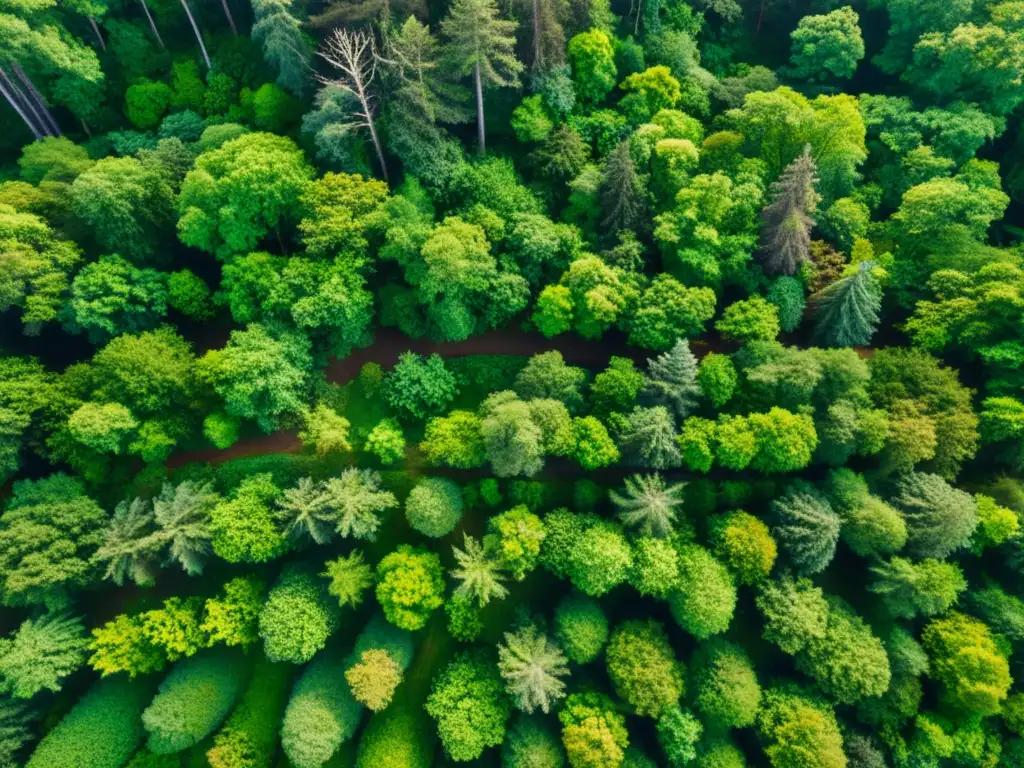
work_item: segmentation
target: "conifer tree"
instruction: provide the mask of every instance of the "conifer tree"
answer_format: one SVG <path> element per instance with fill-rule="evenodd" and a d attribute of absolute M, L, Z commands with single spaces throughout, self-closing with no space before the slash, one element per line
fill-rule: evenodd
<path fill-rule="evenodd" d="M 873 273 L 874 261 L 861 262 L 858 271 L 831 284 L 811 300 L 817 317 L 814 335 L 815 343 L 830 347 L 845 347 L 869 344 L 878 324 L 881 306 L 881 289 Z"/>
<path fill-rule="evenodd" d="M 493 598 L 503 599 L 509 592 L 503 584 L 505 577 L 501 570 L 501 565 L 498 560 L 491 558 L 479 541 L 468 534 L 464 534 L 464 550 L 453 547 L 456 566 L 450 573 L 459 583 L 454 592 L 455 597 L 475 600 L 480 607 L 484 606 Z"/>
<path fill-rule="evenodd" d="M 63 614 L 48 613 L 36 619 L 27 619 L 11 637 L 0 640 L 0 692 L 21 699 L 30 699 L 42 690 L 61 691 L 63 679 L 76 671 L 84 662 L 89 641 L 86 637 L 81 618 Z"/>
<path fill-rule="evenodd" d="M 619 436 L 619 444 L 623 454 L 635 465 L 655 469 L 666 469 L 680 467 L 682 459 L 676 440 L 676 432 L 674 422 L 667 408 L 660 406 L 645 408 L 637 406 L 629 416 Z"/>
<path fill-rule="evenodd" d="M 644 184 L 634 164 L 628 142 L 623 141 L 606 158 L 601 173 L 598 195 L 602 217 L 601 221 L 605 231 L 611 235 L 624 230 L 636 230 L 641 226 L 647 209 Z"/>
<path fill-rule="evenodd" d="M 465 105 L 468 94 L 462 86 L 448 82 L 443 78 L 440 46 L 428 27 L 411 16 L 387 37 L 383 62 L 389 76 L 394 82 L 392 101 L 402 119 L 417 122 L 420 128 L 432 127 L 437 123 L 459 123 L 465 121 L 469 114 Z"/>
<path fill-rule="evenodd" d="M 473 76 L 477 115 L 478 147 L 480 154 L 485 154 L 486 142 L 484 116 L 483 87 L 488 84 L 497 87 L 517 87 L 523 67 L 514 54 L 516 22 L 500 18 L 496 0 L 455 0 L 441 26 L 452 74 L 456 77 Z"/>
<path fill-rule="evenodd" d="M 656 405 L 664 405 L 670 407 L 679 419 L 685 418 L 697 405 L 701 390 L 697 381 L 698 363 L 691 351 L 687 340 L 679 339 L 672 349 L 652 360 L 648 360 L 648 368 L 644 391 L 644 395 Z"/>
<path fill-rule="evenodd" d="M 624 492 L 611 491 L 609 496 L 619 511 L 619 516 L 625 526 L 636 528 L 641 535 L 662 538 L 671 536 L 678 509 L 683 503 L 683 491 L 686 484 L 680 483 L 667 485 L 659 473 L 648 475 L 634 475 L 624 480 Z"/>
<path fill-rule="evenodd" d="M 4 768 L 15 768 L 24 763 L 16 759 L 22 746 L 30 739 L 29 723 L 30 717 L 25 704 L 8 699 L 0 699 L 0 765 Z"/>
<path fill-rule="evenodd" d="M 784 497 L 773 502 L 772 506 L 777 522 L 772 532 L 793 563 L 802 573 L 809 574 L 819 573 L 826 568 L 834 556 L 841 526 L 841 519 L 824 497 L 807 487 L 795 486 Z"/>
<path fill-rule="evenodd" d="M 141 586 L 153 584 L 158 564 L 155 559 L 160 545 L 152 535 L 154 528 L 154 517 L 150 502 L 135 497 L 131 502 L 123 501 L 118 504 L 104 534 L 104 541 L 94 556 L 94 561 L 106 564 L 105 578 L 120 586 L 128 579 Z"/>
<path fill-rule="evenodd" d="M 547 714 L 555 703 L 565 695 L 565 685 L 561 678 L 569 674 L 566 657 L 555 643 L 533 624 L 529 624 L 514 632 L 505 634 L 505 643 L 498 646 L 498 668 L 505 682 L 506 688 L 516 707 L 527 713 L 533 713 L 537 708 Z"/>
<path fill-rule="evenodd" d="M 810 235 L 815 222 L 812 217 L 821 199 L 814 188 L 818 181 L 817 167 L 808 144 L 803 154 L 796 158 L 783 172 L 779 179 L 771 185 L 772 203 L 762 210 L 761 244 L 764 270 L 770 274 L 794 275 L 799 265 L 810 259 Z"/>
<path fill-rule="evenodd" d="M 307 38 L 302 32 L 300 21 L 290 12 L 292 0 L 251 0 L 255 21 L 252 30 L 252 38 L 263 45 L 264 59 L 278 72 L 277 83 L 297 95 L 301 95 L 308 79 L 310 54 Z M 234 31 L 234 23 L 225 0 L 223 6 Z"/>

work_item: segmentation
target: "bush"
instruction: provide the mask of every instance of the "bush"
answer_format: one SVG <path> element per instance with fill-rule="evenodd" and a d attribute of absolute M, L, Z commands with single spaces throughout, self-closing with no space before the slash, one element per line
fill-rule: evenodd
<path fill-rule="evenodd" d="M 514 580 L 521 581 L 535 568 L 538 562 L 542 544 L 546 535 L 543 521 L 529 510 L 525 505 L 519 505 L 508 511 L 491 517 L 488 521 L 488 533 L 483 539 L 486 552 L 496 557 Z"/>
<path fill-rule="evenodd" d="M 414 419 L 422 419 L 445 410 L 458 393 L 456 377 L 446 366 L 442 358 L 436 353 L 425 359 L 411 352 L 400 355 L 399 364 L 385 377 L 385 398 L 390 405 L 401 414 Z"/>
<path fill-rule="evenodd" d="M 598 601 L 579 592 L 574 591 L 560 600 L 555 612 L 555 636 L 569 660 L 576 663 L 585 664 L 594 661 L 600 654 L 608 638 L 609 632 L 608 620 Z"/>
<path fill-rule="evenodd" d="M 196 744 L 215 730 L 229 713 L 242 692 L 250 668 L 238 654 L 222 649 L 214 649 L 178 662 L 162 683 L 156 696 L 142 715 L 142 721 L 148 733 L 147 748 L 156 755 L 179 752 Z"/>
<path fill-rule="evenodd" d="M 385 465 L 395 464 L 403 460 L 405 456 L 406 442 L 402 429 L 395 419 L 385 419 L 378 423 L 371 431 L 367 437 L 364 447 L 365 451 L 374 455 Z"/>
<path fill-rule="evenodd" d="M 678 579 L 678 553 L 669 540 L 643 536 L 634 543 L 633 556 L 633 564 L 629 579 L 634 588 L 642 595 L 663 598 L 674 588 Z"/>
<path fill-rule="evenodd" d="M 278 741 L 278 727 L 286 705 L 293 677 L 294 668 L 286 664 L 272 664 L 264 658 L 258 658 L 255 663 L 254 671 L 242 700 L 215 738 L 213 746 L 206 754 L 211 768 L 272 768 Z"/>
<path fill-rule="evenodd" d="M 438 538 L 445 536 L 455 529 L 463 513 L 463 499 L 458 485 L 450 480 L 439 478 L 425 478 L 419 482 L 409 495 L 405 506 L 406 516 L 411 527 L 429 537 Z"/>
<path fill-rule="evenodd" d="M 310 660 L 326 643 L 328 637 L 338 628 L 340 612 L 337 602 L 328 595 L 322 582 L 313 570 L 291 563 L 284 570 L 269 594 L 259 618 L 260 635 L 264 642 L 264 651 L 271 662 L 285 661 L 302 664 Z"/>
<path fill-rule="evenodd" d="M 281 738 L 284 751 L 295 768 L 319 768 L 335 754 L 341 744 L 351 738 L 358 727 L 363 708 L 352 695 L 345 677 L 345 672 L 351 657 L 342 657 L 336 648 L 330 648 L 320 653 L 305 669 L 295 686 L 285 712 L 281 728 Z"/>
<path fill-rule="evenodd" d="M 684 689 L 682 666 L 676 659 L 663 627 L 654 620 L 624 622 L 613 632 L 606 651 L 607 670 L 617 695 L 631 706 L 637 715 L 657 717 L 669 706 L 679 699 Z"/>
<path fill-rule="evenodd" d="M 141 744 L 145 734 L 141 718 L 142 711 L 152 698 L 153 683 L 143 680 L 132 681 L 122 676 L 96 682 L 64 717 L 40 742 L 26 764 L 26 768 L 121 768 Z"/>
<path fill-rule="evenodd" d="M 570 576 L 574 586 L 590 596 L 599 597 L 625 581 L 632 565 L 632 551 L 619 525 L 601 520 L 592 525 L 579 536 L 571 553 Z"/>
<path fill-rule="evenodd" d="M 712 520 L 710 524 L 712 546 L 714 554 L 733 572 L 739 584 L 752 585 L 761 581 L 769 575 L 777 557 L 777 546 L 766 525 L 759 519 L 741 510 L 737 510 Z"/>

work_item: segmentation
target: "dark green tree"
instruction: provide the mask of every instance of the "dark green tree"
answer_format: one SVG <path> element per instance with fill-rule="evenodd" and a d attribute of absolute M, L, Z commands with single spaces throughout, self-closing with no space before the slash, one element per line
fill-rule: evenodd
<path fill-rule="evenodd" d="M 875 263 L 871 261 L 861 262 L 856 272 L 833 283 L 812 298 L 812 307 L 817 319 L 813 337 L 816 343 L 829 347 L 865 346 L 869 344 L 880 319 L 882 292 L 877 280 L 874 276 Z"/>

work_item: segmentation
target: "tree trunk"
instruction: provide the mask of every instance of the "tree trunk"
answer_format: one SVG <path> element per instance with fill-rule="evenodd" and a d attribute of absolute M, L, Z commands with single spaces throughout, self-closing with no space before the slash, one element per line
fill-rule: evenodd
<path fill-rule="evenodd" d="M 146 0 L 140 0 L 143 9 L 151 30 L 158 44 L 162 50 L 166 50 L 166 47 L 163 41 L 149 9 Z"/>
<path fill-rule="evenodd" d="M 540 7 L 540 0 L 533 0 L 532 4 L 533 18 L 534 56 L 533 64 L 535 69 L 539 69 L 542 65 L 541 40 Z"/>
<path fill-rule="evenodd" d="M 229 7 L 227 0 L 221 0 L 222 6 L 229 23 L 232 33 L 236 36 L 238 35 L 238 31 L 234 20 Z"/>
<path fill-rule="evenodd" d="M 40 93 L 17 62 L 15 60 L 12 64 L 14 72 L 33 98 L 44 118 L 43 122 L 52 135 L 60 136 L 62 133 L 59 126 L 49 110 L 48 106 Z"/>
<path fill-rule="evenodd" d="M 45 134 L 33 120 L 17 95 L 17 91 L 1 67 L 0 69 L 0 92 L 21 118 L 37 140 L 42 138 Z"/>
<path fill-rule="evenodd" d="M 187 15 L 201 49 L 202 54 L 208 70 L 213 67 L 202 39 L 201 33 L 189 7 L 187 0 L 179 0 Z"/>
<path fill-rule="evenodd" d="M 477 113 L 478 141 L 478 151 L 481 155 L 485 155 L 485 141 L 484 108 L 480 65 L 477 61 L 474 72 Z"/>
<path fill-rule="evenodd" d="M 105 42 L 101 32 L 93 16 L 88 17 L 89 22 L 98 41 L 102 50 L 105 52 L 106 48 Z"/>

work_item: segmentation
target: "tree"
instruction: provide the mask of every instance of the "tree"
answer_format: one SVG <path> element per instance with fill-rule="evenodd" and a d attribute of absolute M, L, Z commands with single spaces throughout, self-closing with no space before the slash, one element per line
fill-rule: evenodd
<path fill-rule="evenodd" d="M 166 550 L 167 563 L 177 563 L 189 575 L 200 575 L 211 549 L 209 524 L 212 511 L 219 499 L 211 484 L 185 481 L 175 486 L 165 482 L 159 495 L 153 501 L 153 515 L 156 528 L 153 541 L 159 550 Z"/>
<path fill-rule="evenodd" d="M 238 576 L 225 583 L 223 587 L 223 597 L 218 596 L 207 599 L 204 608 L 204 617 L 200 629 L 209 639 L 209 643 L 222 643 L 230 647 L 238 645 L 245 650 L 259 640 L 258 619 L 263 603 L 266 583 L 256 576 Z"/>
<path fill-rule="evenodd" d="M 679 549 L 679 579 L 676 590 L 668 597 L 673 616 L 679 625 L 689 633 L 702 640 L 727 630 L 732 620 L 736 602 L 736 589 L 734 579 L 727 569 L 705 549 L 695 544 L 687 544 Z"/>
<path fill-rule="evenodd" d="M 753 724 L 761 701 L 761 690 L 753 664 L 745 651 L 739 645 L 715 638 L 702 644 L 691 662 L 690 695 L 696 708 L 714 723 L 733 728 L 742 728 Z"/>
<path fill-rule="evenodd" d="M 842 519 L 836 514 L 827 500 L 812 489 L 800 486 L 792 486 L 784 497 L 772 502 L 772 508 L 775 519 L 773 534 L 800 573 L 809 575 L 823 571 L 833 559 L 838 541 Z"/>
<path fill-rule="evenodd" d="M 281 743 L 288 760 L 297 768 L 316 768 L 323 765 L 337 753 L 342 743 L 352 738 L 359 725 L 363 707 L 353 696 L 344 675 L 351 661 L 338 653 L 321 652 L 306 666 L 293 689 L 285 711 L 281 729 Z"/>
<path fill-rule="evenodd" d="M 683 766 L 693 761 L 697 756 L 697 746 L 703 733 L 703 725 L 693 714 L 675 704 L 667 708 L 658 719 L 657 728 L 658 741 L 670 766 Z"/>
<path fill-rule="evenodd" d="M 0 585 L 3 602 L 8 605 L 27 605 L 44 604 L 59 607 L 74 591 L 91 583 L 97 575 L 90 561 L 101 542 L 107 515 L 84 491 L 79 481 L 58 474 L 37 481 L 23 480 L 15 483 L 12 494 L 0 519 L 0 570 L 5 575 Z"/>
<path fill-rule="evenodd" d="M 617 76 L 612 38 L 602 29 L 594 28 L 575 36 L 568 42 L 567 55 L 572 68 L 575 89 L 580 98 L 595 105 L 599 103 L 611 92 L 617 80 Z"/>
<path fill-rule="evenodd" d="M 792 53 L 790 61 L 790 73 L 795 77 L 812 81 L 824 80 L 830 76 L 845 79 L 852 77 L 860 60 L 864 58 L 865 48 L 859 25 L 859 16 L 849 5 L 826 14 L 804 16 L 792 34 Z"/>
<path fill-rule="evenodd" d="M 555 643 L 534 624 L 527 624 L 511 633 L 504 633 L 505 643 L 498 646 L 498 669 L 505 682 L 505 688 L 517 708 L 529 714 L 538 709 L 547 714 L 554 703 L 565 696 L 565 684 L 561 679 L 569 674 L 566 657 Z"/>
<path fill-rule="evenodd" d="M 739 584 L 753 585 L 763 582 L 769 575 L 777 558 L 777 544 L 763 521 L 741 510 L 734 510 L 718 518 L 712 518 L 710 525 L 711 542 L 714 555 L 732 570 Z"/>
<path fill-rule="evenodd" d="M 833 508 L 843 519 L 840 536 L 853 552 L 863 557 L 881 556 L 891 554 L 903 548 L 907 539 L 907 525 L 901 514 L 883 500 L 871 495 L 867 484 L 863 477 L 846 468 L 831 471 L 824 487 Z"/>
<path fill-rule="evenodd" d="M 437 721 L 437 732 L 448 756 L 455 761 L 469 761 L 478 758 L 487 747 L 499 745 L 504 739 L 510 708 L 498 669 L 492 656 L 481 650 L 460 653 L 445 667 L 435 679 L 425 705 L 426 712 Z"/>
<path fill-rule="evenodd" d="M 818 441 L 812 418 L 804 414 L 795 414 L 780 408 L 773 408 L 767 413 L 756 413 L 747 417 L 747 426 L 753 434 L 755 447 L 753 457 L 750 462 L 751 467 L 765 473 L 789 472 L 803 468 L 809 464 Z"/>
<path fill-rule="evenodd" d="M 627 92 L 620 105 L 630 122 L 636 124 L 648 122 L 660 110 L 674 108 L 681 96 L 680 82 L 672 76 L 669 67 L 663 65 L 650 67 L 644 71 L 632 73 L 621 82 L 620 89 Z"/>
<path fill-rule="evenodd" d="M 880 595 L 889 612 L 896 618 L 914 619 L 918 614 L 929 617 L 944 613 L 956 603 L 960 594 L 967 588 L 967 583 L 960 568 L 956 564 L 927 559 L 917 563 L 901 557 L 894 557 L 887 562 L 881 562 L 871 568 L 875 580 L 869 585 L 870 591 Z"/>
<path fill-rule="evenodd" d="M 329 580 L 327 588 L 329 594 L 338 599 L 340 605 L 355 608 L 363 601 L 365 591 L 374 585 L 373 569 L 370 565 L 364 562 L 362 552 L 355 550 L 347 556 L 342 556 L 334 560 L 325 562 L 325 571 L 319 575 Z"/>
<path fill-rule="evenodd" d="M 167 303 L 166 275 L 155 270 L 137 268 L 116 254 L 111 254 L 85 266 L 76 276 L 71 285 L 70 296 L 60 313 L 65 329 L 72 333 L 86 333 L 93 343 L 104 343 L 114 336 L 124 333 L 136 333 L 153 327 L 166 315 Z"/>
<path fill-rule="evenodd" d="M 726 355 L 711 352 L 700 361 L 700 366 L 697 373 L 697 381 L 702 395 L 707 398 L 716 409 L 726 404 L 732 397 L 736 389 L 738 379 L 735 368 L 730 357 Z"/>
<path fill-rule="evenodd" d="M 792 332 L 798 327 L 803 317 L 806 304 L 804 296 L 804 284 L 796 277 L 782 276 L 773 281 L 766 297 L 768 302 L 775 305 L 778 309 L 780 326 L 784 332 Z"/>
<path fill-rule="evenodd" d="M 944 617 L 932 620 L 922 631 L 922 643 L 928 653 L 930 664 L 930 675 L 943 684 L 945 701 L 967 714 L 988 715 L 999 711 L 1001 703 L 1006 697 L 1011 680 L 1007 660 L 985 623 L 956 612 L 950 612 Z"/>
<path fill-rule="evenodd" d="M 351 445 L 348 441 L 350 422 L 324 403 L 318 403 L 315 408 L 305 414 L 303 428 L 300 432 L 300 438 L 304 445 L 312 445 L 319 456 L 324 456 L 333 452 L 351 452 Z"/>
<path fill-rule="evenodd" d="M 598 601 L 578 591 L 573 591 L 561 600 L 555 610 L 555 637 L 569 660 L 578 664 L 586 664 L 595 660 L 600 654 L 607 640 L 609 633 L 608 620 Z"/>
<path fill-rule="evenodd" d="M 666 407 L 660 406 L 644 408 L 637 405 L 629 415 L 618 437 L 618 442 L 623 455 L 632 465 L 661 470 L 678 467 L 681 463 L 681 455 L 675 439 L 676 435 L 674 420 Z"/>
<path fill-rule="evenodd" d="M 792 655 L 801 651 L 812 638 L 824 638 L 829 607 L 820 588 L 816 587 L 809 579 L 803 577 L 794 579 L 790 573 L 784 573 L 780 578 L 766 582 L 760 588 L 756 603 L 765 620 L 764 637 L 777 645 L 785 652 Z"/>
<path fill-rule="evenodd" d="M 596 413 L 601 414 L 627 410 L 635 403 L 646 381 L 644 375 L 636 370 L 635 363 L 629 358 L 612 356 L 606 369 L 596 375 L 589 389 L 590 400 Z"/>
<path fill-rule="evenodd" d="M 405 436 L 398 421 L 394 419 L 384 419 L 373 428 L 368 435 L 363 447 L 366 452 L 376 456 L 382 464 L 389 465 L 395 464 L 403 460 L 406 454 L 406 443 Z"/>
<path fill-rule="evenodd" d="M 264 474 L 248 476 L 232 493 L 230 498 L 222 500 L 213 508 L 210 517 L 211 542 L 214 553 L 228 562 L 235 563 L 241 562 L 262 563 L 278 557 L 287 550 L 287 540 L 275 524 L 272 504 L 281 495 L 281 491 L 273 482 L 271 474 Z"/>
<path fill-rule="evenodd" d="M 771 274 L 793 275 L 801 264 L 809 260 L 810 233 L 815 223 L 813 217 L 820 200 L 815 187 L 819 180 L 809 144 L 803 154 L 788 165 L 778 180 L 771 185 L 772 201 L 762 212 L 761 244 L 765 270 Z"/>
<path fill-rule="evenodd" d="M 622 231 L 637 231 L 643 227 L 647 211 L 646 191 L 643 180 L 636 170 L 630 151 L 628 142 L 623 141 L 609 154 L 602 165 L 598 195 L 602 217 L 602 224 L 606 232 L 615 233 Z"/>
<path fill-rule="evenodd" d="M 424 358 L 410 351 L 401 355 L 393 371 L 386 376 L 384 395 L 390 405 L 404 415 L 418 420 L 445 410 L 459 392 L 457 381 L 453 373 L 447 369 L 442 358 L 436 353 Z"/>
<path fill-rule="evenodd" d="M 684 688 L 682 668 L 676 659 L 663 626 L 654 620 L 643 621 L 636 620 L 623 622 L 612 634 L 605 652 L 608 673 L 617 695 L 627 703 L 637 715 L 657 717 L 669 706 L 679 700 Z"/>
<path fill-rule="evenodd" d="M 629 577 L 630 584 L 642 595 L 648 595 L 663 599 L 674 589 L 679 576 L 678 563 L 678 554 L 670 540 L 647 537 L 641 537 L 634 542 L 632 567 Z"/>
<path fill-rule="evenodd" d="M 230 712 L 243 690 L 248 673 L 248 665 L 236 661 L 231 653 L 221 650 L 212 650 L 177 663 L 162 683 L 156 696 L 142 714 L 142 722 L 148 733 L 147 748 L 155 754 L 169 754 L 191 747 L 213 732 Z"/>
<path fill-rule="evenodd" d="M 478 150 L 482 155 L 485 151 L 485 136 L 483 90 L 485 84 L 496 87 L 518 87 L 518 76 L 523 69 L 514 52 L 516 22 L 500 19 L 497 5 L 491 0 L 459 0 L 453 4 L 441 25 L 441 32 L 446 41 L 446 54 L 454 77 L 464 77 L 473 74 L 477 116 Z"/>
<path fill-rule="evenodd" d="M 336 602 L 330 599 L 323 584 L 312 570 L 297 564 L 289 564 L 282 572 L 276 584 L 271 588 L 259 617 L 259 632 L 264 644 L 264 651 L 269 661 L 302 664 L 308 661 L 325 646 L 327 640 L 338 628 L 340 621 L 340 611 Z"/>
<path fill-rule="evenodd" d="M 562 725 L 562 739 L 571 768 L 618 768 L 623 762 L 624 752 L 629 742 L 624 716 L 618 712 L 615 703 L 606 695 L 594 692 L 572 693 L 567 697 L 565 705 L 559 713 L 559 719 Z"/>
<path fill-rule="evenodd" d="M 345 127 L 349 130 L 364 128 L 368 130 L 384 179 L 388 181 L 388 173 L 383 154 L 383 149 L 376 130 L 373 87 L 378 61 L 374 35 L 360 30 L 351 30 L 336 27 L 328 37 L 318 54 L 341 73 L 336 79 L 322 78 L 321 82 L 327 87 L 338 89 L 350 97 L 355 106 L 351 110 L 351 119 Z"/>
<path fill-rule="evenodd" d="M 520 715 L 509 730 L 501 748 L 502 765 L 512 768 L 563 768 L 565 761 L 564 753 L 557 735 L 537 716 Z"/>
<path fill-rule="evenodd" d="M 537 566 L 542 544 L 546 535 L 544 523 L 524 505 L 519 505 L 503 513 L 490 517 L 487 524 L 488 531 L 483 540 L 484 549 L 499 561 L 503 570 L 507 571 L 514 580 L 521 581 Z"/>
<path fill-rule="evenodd" d="M 581 368 L 566 365 L 561 352 L 555 350 L 534 355 L 516 377 L 514 389 L 523 400 L 552 399 L 563 402 L 570 412 L 577 412 L 583 405 L 581 389 L 587 377 L 585 371 Z"/>
<path fill-rule="evenodd" d="M 37 619 L 26 619 L 11 637 L 0 640 L 0 691 L 17 699 L 29 699 L 42 690 L 60 691 L 63 679 L 74 672 L 83 665 L 88 644 L 80 617 L 73 617 L 68 614 L 47 613 Z"/>
<path fill-rule="evenodd" d="M 463 509 L 462 495 L 458 485 L 450 480 L 439 478 L 424 478 L 414 487 L 407 498 L 405 506 L 406 516 L 411 527 L 429 537 L 440 538 L 452 532 L 462 517 Z"/>
<path fill-rule="evenodd" d="M 843 768 L 848 764 L 843 749 L 843 738 L 833 710 L 825 703 L 796 689 L 771 689 L 766 692 L 763 705 L 758 717 L 757 730 L 764 744 L 764 750 L 772 765 L 778 768 L 797 764 L 809 768 L 824 768 L 828 766 Z"/>
<path fill-rule="evenodd" d="M 968 494 L 952 487 L 939 476 L 923 473 L 909 473 L 900 478 L 897 484 L 897 495 L 891 500 L 901 512 L 907 525 L 908 536 L 906 551 L 916 558 L 932 558 L 940 560 L 959 549 L 968 546 L 978 523 L 975 500 Z"/>
<path fill-rule="evenodd" d="M 445 586 L 439 557 L 435 554 L 403 544 L 380 560 L 376 570 L 376 596 L 388 621 L 400 628 L 412 631 L 422 628 L 429 618 L 431 613 L 442 605 Z"/>
<path fill-rule="evenodd" d="M 593 597 L 600 597 L 625 581 L 632 566 L 632 551 L 619 525 L 603 520 L 595 520 L 580 533 L 569 555 L 569 575 L 574 587 Z"/>
<path fill-rule="evenodd" d="M 752 341 L 773 341 L 778 335 L 781 327 L 778 307 L 759 296 L 755 296 L 748 299 L 737 301 L 726 307 L 721 318 L 715 324 L 715 329 L 728 338 L 742 343 Z"/>
<path fill-rule="evenodd" d="M 497 477 L 509 477 L 518 475 L 531 476 L 543 467 L 543 433 L 541 427 L 534 421 L 529 405 L 519 399 L 512 391 L 492 393 L 481 405 L 480 411 L 481 415 L 480 430 L 486 452 Z"/>
<path fill-rule="evenodd" d="M 478 540 L 464 533 L 464 549 L 452 548 L 456 563 L 456 568 L 452 569 L 451 574 L 459 583 L 454 593 L 455 597 L 475 601 L 479 607 L 483 607 L 493 598 L 502 599 L 507 596 L 508 590 L 502 583 L 505 577 L 501 571 L 502 563 L 491 555 Z"/>
<path fill-rule="evenodd" d="M 238 418 L 255 420 L 261 429 L 267 433 L 277 430 L 281 415 L 301 412 L 311 363 L 309 342 L 302 336 L 286 331 L 273 334 L 261 324 L 251 324 L 247 329 L 233 331 L 227 345 L 221 350 L 212 350 L 199 360 L 200 374 L 206 376 L 219 396 L 223 399 L 227 413 Z"/>
<path fill-rule="evenodd" d="M 192 170 L 185 177 L 178 200 L 178 234 L 183 243 L 217 255 L 226 262 L 232 255 L 253 251 L 270 232 L 280 234 L 281 224 L 298 219 L 300 198 L 313 174 L 301 151 L 291 139 L 267 133 L 248 133 L 199 155 Z"/>
<path fill-rule="evenodd" d="M 672 534 L 678 508 L 682 506 L 685 483 L 668 485 L 658 473 L 649 475 L 632 475 L 624 480 L 624 493 L 610 492 L 610 498 L 619 510 L 619 516 L 624 525 L 637 528 L 642 536 L 667 537 Z"/>
<path fill-rule="evenodd" d="M 44 768 L 61 764 L 97 768 L 104 765 L 124 765 L 143 743 L 145 732 L 140 716 L 153 697 L 154 683 L 133 680 L 122 677 L 95 682 L 61 720 L 39 743 L 25 765 L 29 768 Z"/>
<path fill-rule="evenodd" d="M 457 409 L 444 417 L 431 418 L 427 423 L 423 440 L 420 447 L 428 461 L 434 465 L 445 465 L 461 469 L 469 469 L 481 466 L 488 459 L 481 431 L 481 418 L 474 413 Z"/>
<path fill-rule="evenodd" d="M 301 32 L 301 21 L 290 13 L 291 0 L 253 0 L 252 4 L 255 20 L 251 33 L 252 39 L 262 44 L 264 60 L 277 71 L 277 83 L 299 96 L 304 92 L 309 70 L 310 51 L 306 36 Z M 226 0 L 223 5 L 227 10 Z"/>
<path fill-rule="evenodd" d="M 697 361 L 689 347 L 689 342 L 685 339 L 679 339 L 669 351 L 648 362 L 648 369 L 643 392 L 644 397 L 656 405 L 663 405 L 671 407 L 678 419 L 684 419 L 697 405 L 697 396 L 700 390 L 697 381 Z"/>
<path fill-rule="evenodd" d="M 874 261 L 861 262 L 857 271 L 831 284 L 820 293 L 812 297 L 812 303 L 817 319 L 814 336 L 817 342 L 829 347 L 841 347 L 861 345 L 868 345 L 877 327 L 881 305 L 881 290 L 873 273 L 875 266 Z"/>

